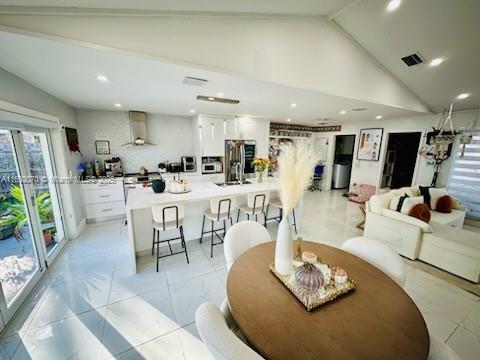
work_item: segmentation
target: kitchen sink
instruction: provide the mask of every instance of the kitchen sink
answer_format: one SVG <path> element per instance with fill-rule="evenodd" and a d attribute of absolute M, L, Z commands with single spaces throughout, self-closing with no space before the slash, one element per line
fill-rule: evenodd
<path fill-rule="evenodd" d="M 217 186 L 223 187 L 237 185 L 244 185 L 251 184 L 251 182 L 245 181 L 240 182 L 238 181 L 226 181 L 228 182 L 216 183 Z"/>

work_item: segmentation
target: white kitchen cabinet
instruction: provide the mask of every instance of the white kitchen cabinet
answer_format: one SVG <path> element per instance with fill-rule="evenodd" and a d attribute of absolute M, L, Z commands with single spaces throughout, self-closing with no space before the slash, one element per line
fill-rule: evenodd
<path fill-rule="evenodd" d="M 224 156 L 224 142 L 225 138 L 224 125 L 224 119 L 219 118 L 215 118 L 201 117 L 201 124 L 202 127 L 201 132 L 201 140 L 202 156 Z"/>
<path fill-rule="evenodd" d="M 125 201 L 123 183 L 123 179 L 115 179 L 115 181 L 111 183 L 107 181 L 103 183 L 99 182 L 91 183 L 86 182 L 82 184 L 83 198 L 86 212 L 87 222 L 97 222 L 111 219 L 112 218 L 125 216 Z"/>
<path fill-rule="evenodd" d="M 268 156 L 268 151 L 269 129 L 270 124 L 268 120 L 259 119 L 241 118 L 239 120 L 239 124 L 240 138 L 247 140 L 256 140 L 256 152 L 257 156 Z"/>

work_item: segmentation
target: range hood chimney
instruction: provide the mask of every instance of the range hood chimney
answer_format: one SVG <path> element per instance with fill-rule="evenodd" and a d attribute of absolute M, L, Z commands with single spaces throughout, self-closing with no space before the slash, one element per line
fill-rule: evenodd
<path fill-rule="evenodd" d="M 122 145 L 131 146 L 137 146 L 146 144 L 150 144 L 147 140 L 147 115 L 145 112 L 135 111 L 130 111 L 129 114 L 131 141 Z"/>

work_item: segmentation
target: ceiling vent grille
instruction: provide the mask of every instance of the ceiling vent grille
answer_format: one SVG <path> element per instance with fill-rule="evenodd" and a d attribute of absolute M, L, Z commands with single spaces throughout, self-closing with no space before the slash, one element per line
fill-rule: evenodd
<path fill-rule="evenodd" d="M 199 95 L 195 98 L 200 101 L 214 102 L 228 104 L 239 104 L 240 101 L 235 99 L 222 98 L 218 97 L 207 96 L 201 95 Z"/>
<path fill-rule="evenodd" d="M 208 81 L 209 80 L 193 77 L 187 76 L 183 79 L 182 83 L 187 85 L 196 86 L 201 86 L 205 85 Z"/>
<path fill-rule="evenodd" d="M 422 56 L 418 53 L 415 53 L 401 58 L 401 59 L 408 67 L 414 66 L 425 62 Z"/>

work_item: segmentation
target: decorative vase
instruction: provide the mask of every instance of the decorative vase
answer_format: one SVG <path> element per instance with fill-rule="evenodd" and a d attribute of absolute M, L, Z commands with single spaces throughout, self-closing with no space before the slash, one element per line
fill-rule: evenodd
<path fill-rule="evenodd" d="M 282 275 L 287 275 L 292 272 L 293 260 L 293 240 L 291 234 L 291 227 L 288 218 L 287 214 L 285 214 L 279 224 L 275 249 L 275 263 L 274 263 L 276 272 Z"/>
<path fill-rule="evenodd" d="M 152 188 L 155 193 L 162 193 L 165 189 L 165 185 L 166 185 L 164 180 L 162 179 L 157 179 L 152 181 Z"/>
<path fill-rule="evenodd" d="M 263 183 L 263 172 L 257 172 L 258 176 L 257 181 L 257 183 Z"/>
<path fill-rule="evenodd" d="M 301 266 L 296 270 L 295 274 L 295 278 L 298 286 L 305 290 L 310 291 L 314 291 L 318 290 L 322 286 L 323 286 L 325 282 L 323 274 L 320 270 L 316 268 L 313 264 L 306 263 Z"/>

